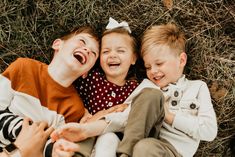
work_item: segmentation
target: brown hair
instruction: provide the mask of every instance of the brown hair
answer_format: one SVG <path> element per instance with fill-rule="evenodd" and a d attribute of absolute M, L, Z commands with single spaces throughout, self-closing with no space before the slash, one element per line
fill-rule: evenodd
<path fill-rule="evenodd" d="M 61 37 L 60 38 L 60 39 L 65 40 L 67 40 L 72 37 L 78 34 L 82 33 L 86 33 L 91 35 L 95 40 L 99 41 L 98 35 L 97 35 L 93 29 L 89 26 L 84 26 L 80 27 L 76 27 L 69 32 L 64 35 Z"/>
<path fill-rule="evenodd" d="M 135 38 L 124 28 L 122 27 L 117 27 L 119 28 L 109 29 L 104 31 L 102 35 L 103 38 L 106 34 L 107 35 L 113 33 L 123 34 L 129 36 L 131 40 L 131 46 L 133 51 L 136 55 L 136 57 L 138 57 L 137 48 L 137 42 Z"/>
<path fill-rule="evenodd" d="M 154 26 L 153 26 L 149 29 L 145 31 L 141 41 L 141 55 L 143 58 L 143 55 L 147 53 L 149 50 L 155 46 L 160 45 L 166 45 L 168 46 L 175 51 L 178 55 L 183 52 L 185 52 L 185 37 L 183 33 L 183 32 L 180 31 L 175 24 L 162 24 L 164 25 Z"/>

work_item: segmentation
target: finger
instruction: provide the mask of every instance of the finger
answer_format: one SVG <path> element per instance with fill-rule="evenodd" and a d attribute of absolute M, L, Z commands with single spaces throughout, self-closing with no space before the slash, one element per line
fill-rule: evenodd
<path fill-rule="evenodd" d="M 59 144 L 62 149 L 67 152 L 78 152 L 80 148 L 79 145 L 74 143 L 75 142 L 71 142 L 69 141 L 64 139 L 60 139 Z"/>
<path fill-rule="evenodd" d="M 115 112 L 116 108 L 113 107 L 111 108 L 105 111 L 107 111 L 107 113 L 110 113 Z"/>
<path fill-rule="evenodd" d="M 58 135 L 57 131 L 53 131 L 50 135 L 50 137 L 52 141 L 53 142 L 57 141 L 59 139 L 59 135 Z"/>
<path fill-rule="evenodd" d="M 84 79 L 87 77 L 88 73 L 89 72 L 87 72 L 83 74 L 82 77 Z"/>
<path fill-rule="evenodd" d="M 63 148 L 63 141 L 59 140 L 61 141 L 58 141 L 54 144 L 52 156 L 55 157 L 72 157 L 74 153 L 74 152 L 69 151 L 65 151 Z"/>
<path fill-rule="evenodd" d="M 44 121 L 40 122 L 38 122 L 38 124 L 39 128 L 43 129 L 43 130 L 47 128 L 48 127 L 48 123 Z"/>
<path fill-rule="evenodd" d="M 81 123 L 85 123 L 88 119 L 88 117 L 85 117 L 81 119 L 80 122 Z"/>
<path fill-rule="evenodd" d="M 47 137 L 51 135 L 51 134 L 54 130 L 54 128 L 52 126 L 50 127 L 45 130 L 45 133 Z"/>
<path fill-rule="evenodd" d="M 55 156 L 58 157 L 72 157 L 74 154 L 74 152 L 68 152 L 60 150 L 56 151 L 56 152 Z"/>
<path fill-rule="evenodd" d="M 30 119 L 26 117 L 26 118 L 23 119 L 22 127 L 27 126 L 29 126 L 30 120 Z"/>

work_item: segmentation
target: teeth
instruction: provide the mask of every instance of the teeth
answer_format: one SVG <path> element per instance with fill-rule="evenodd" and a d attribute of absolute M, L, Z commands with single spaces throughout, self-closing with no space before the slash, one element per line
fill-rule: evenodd
<path fill-rule="evenodd" d="M 154 77 L 155 80 L 158 80 L 162 78 L 163 77 Z"/>
<path fill-rule="evenodd" d="M 109 64 L 109 66 L 119 66 L 121 64 Z"/>

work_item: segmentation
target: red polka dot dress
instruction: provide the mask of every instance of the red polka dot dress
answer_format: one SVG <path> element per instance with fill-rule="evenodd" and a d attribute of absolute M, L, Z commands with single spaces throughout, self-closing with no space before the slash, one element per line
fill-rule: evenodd
<path fill-rule="evenodd" d="M 127 80 L 124 86 L 119 86 L 113 83 L 109 82 L 106 78 L 104 74 L 97 69 L 96 69 L 92 71 L 91 71 L 88 76 L 84 79 L 79 79 L 77 87 L 79 93 L 81 97 L 84 102 L 85 106 L 91 114 L 94 114 L 101 110 L 107 109 L 113 106 L 123 103 L 126 99 L 138 85 L 138 82 L 134 80 Z"/>

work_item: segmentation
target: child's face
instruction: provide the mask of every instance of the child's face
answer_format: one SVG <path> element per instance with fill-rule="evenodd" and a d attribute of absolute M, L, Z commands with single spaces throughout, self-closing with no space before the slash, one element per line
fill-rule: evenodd
<path fill-rule="evenodd" d="M 177 53 L 172 49 L 167 46 L 163 45 L 158 45 L 160 46 L 155 46 L 147 52 L 146 53 L 143 57 L 144 63 L 146 68 L 147 76 L 154 83 L 161 88 L 166 87 L 169 83 L 173 83 L 177 81 L 181 76 L 183 72 L 184 67 L 186 63 L 187 56 L 184 52 L 179 55 L 175 54 Z"/>
<path fill-rule="evenodd" d="M 127 35 L 116 33 L 112 33 L 105 35 L 102 39 L 100 57 L 100 64 L 102 68 L 105 73 L 107 79 L 116 79 L 120 78 L 125 79 L 127 75 L 129 68 L 131 64 L 135 64 L 136 59 L 136 55 L 133 51 L 131 44 L 131 38 Z"/>
<path fill-rule="evenodd" d="M 65 64 L 65 66 L 68 66 L 70 70 L 82 72 L 81 71 L 85 73 L 89 71 L 94 65 L 98 57 L 99 53 L 99 44 L 90 34 L 84 33 L 80 33 L 66 40 L 56 39 L 53 44 L 53 49 L 55 50 L 55 54 L 57 58 L 59 57 L 62 62 L 61 64 Z"/>

